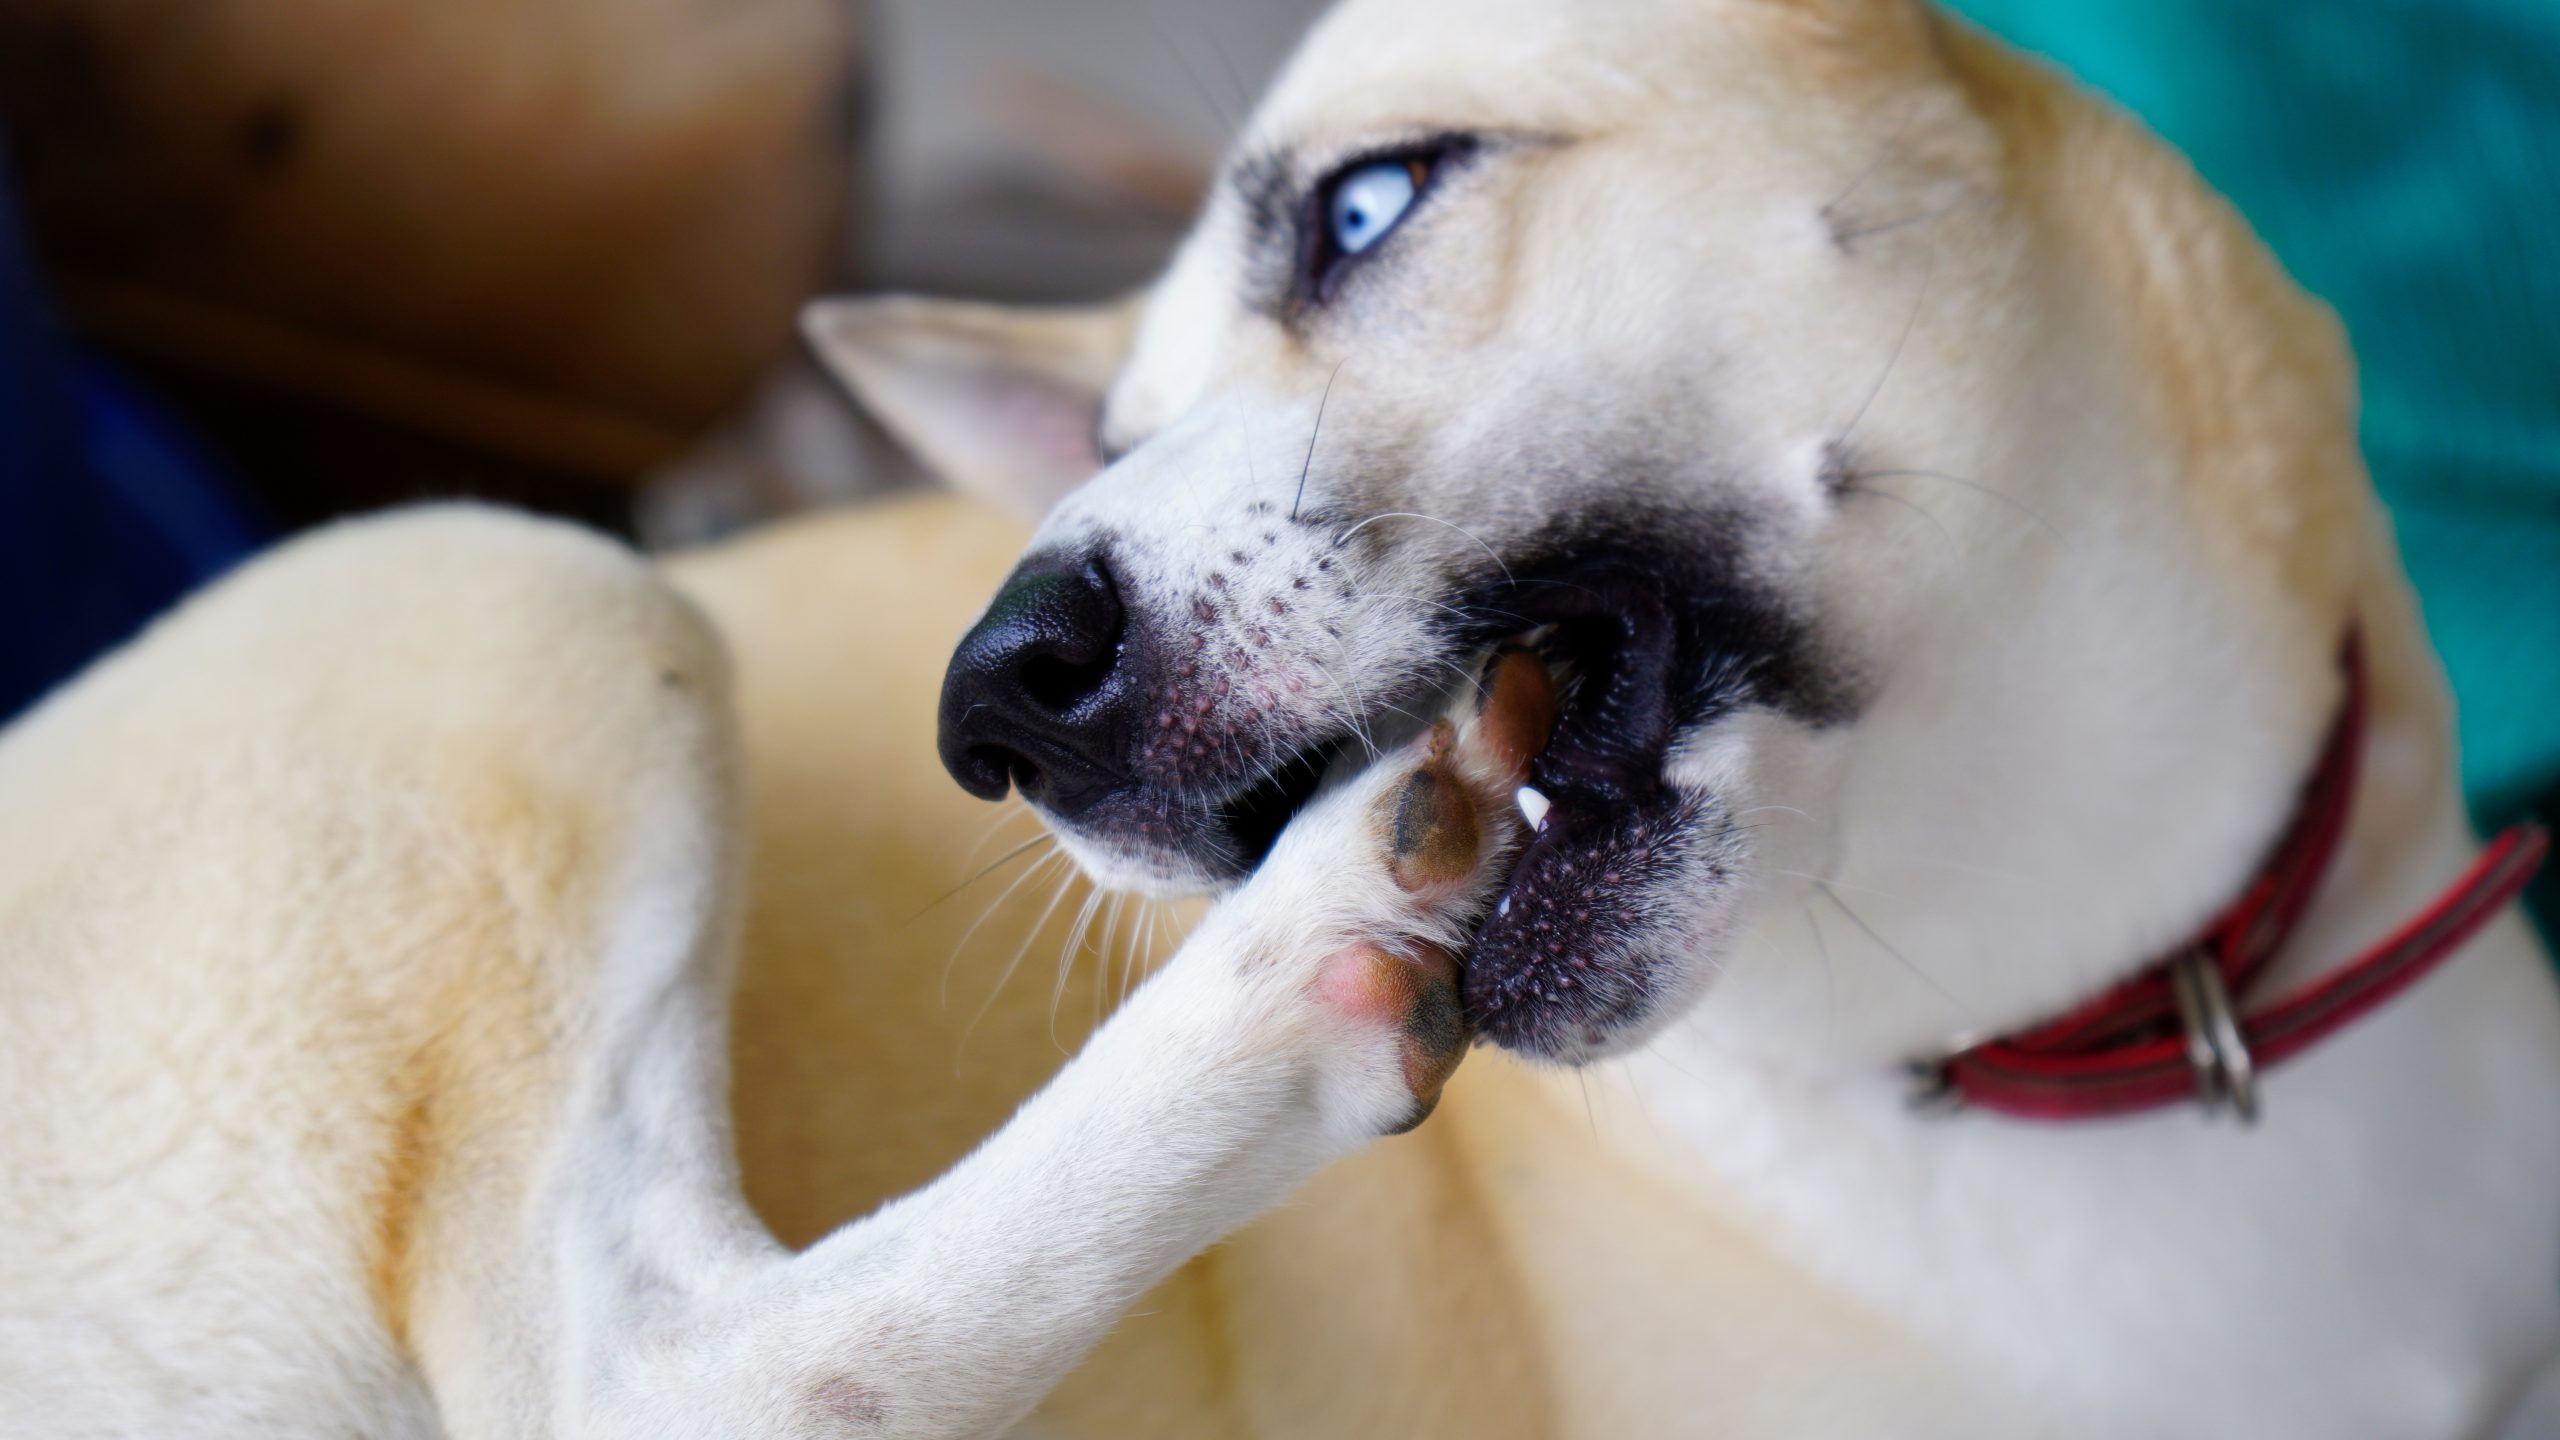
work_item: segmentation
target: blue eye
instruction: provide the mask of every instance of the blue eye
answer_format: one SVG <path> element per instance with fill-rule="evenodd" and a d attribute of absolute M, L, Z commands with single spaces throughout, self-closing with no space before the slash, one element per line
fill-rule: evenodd
<path fill-rule="evenodd" d="M 1479 148 L 1478 138 L 1453 132 L 1349 161 L 1330 173 L 1301 199 L 1294 230 L 1298 251 L 1293 304 L 1317 307 L 1330 302 L 1346 275 L 1399 228 L 1416 205 L 1436 193 L 1441 172 L 1450 162 L 1467 158 Z"/>
<path fill-rule="evenodd" d="M 1344 173 L 1334 186 L 1325 216 L 1330 238 L 1337 252 L 1345 257 L 1363 253 L 1385 236 L 1411 207 L 1426 169 L 1420 163 L 1406 158 L 1370 162 Z"/>

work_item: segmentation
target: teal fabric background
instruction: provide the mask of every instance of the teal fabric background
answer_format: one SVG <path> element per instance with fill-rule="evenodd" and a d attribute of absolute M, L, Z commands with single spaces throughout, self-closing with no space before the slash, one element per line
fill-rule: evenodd
<path fill-rule="evenodd" d="M 2459 698 L 2465 789 L 2484 829 L 2533 813 L 2560 820 L 2560 0 L 1952 0 L 1953 7 L 2024 48 L 2044 54 L 2138 113 L 2238 204 L 2298 278 L 2341 312 L 2357 350 L 2363 388 L 2362 440 Z M 2560 864 L 2547 867 L 2531 898 L 2545 934 L 2560 940 Z"/>

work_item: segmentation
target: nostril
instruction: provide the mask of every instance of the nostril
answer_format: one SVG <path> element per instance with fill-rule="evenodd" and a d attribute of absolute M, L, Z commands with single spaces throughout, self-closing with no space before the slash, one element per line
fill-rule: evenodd
<path fill-rule="evenodd" d="M 1030 770 L 1029 764 L 1014 752 L 999 745 L 968 746 L 948 768 L 966 791 L 982 799 L 1002 799 L 1011 780 L 1021 772 Z"/>
<path fill-rule="evenodd" d="M 1115 579 L 1098 553 L 1036 555 L 1020 565 L 955 652 L 943 692 L 940 746 L 946 765 L 965 788 L 983 798 L 1000 799 L 1010 787 L 1060 813 L 1071 813 L 1124 778 L 1135 702 L 1130 682 L 1121 673 L 1127 617 Z"/>
<path fill-rule="evenodd" d="M 1106 686 L 1118 661 L 1124 618 L 1116 584 L 1099 557 L 1089 557 L 1066 568 L 1029 574 L 1024 601 L 1012 611 L 1023 623 L 1012 662 L 1011 682 L 1017 697 L 1054 716 L 1065 716 Z"/>
<path fill-rule="evenodd" d="M 1103 686 L 1112 666 L 1111 657 L 1081 662 L 1054 655 L 1039 655 L 1031 658 L 1024 667 L 1020 679 L 1024 695 L 1034 703 L 1054 713 L 1064 713 Z"/>

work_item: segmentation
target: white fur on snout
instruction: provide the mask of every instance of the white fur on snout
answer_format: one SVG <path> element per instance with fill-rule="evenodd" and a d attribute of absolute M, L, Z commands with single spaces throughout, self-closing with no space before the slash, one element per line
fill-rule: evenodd
<path fill-rule="evenodd" d="M 1186 791 L 1230 787 L 1311 741 L 1352 732 L 1367 734 L 1413 683 L 1405 668 L 1421 639 L 1412 601 L 1381 594 L 1358 569 L 1358 553 L 1334 544 L 1335 528 L 1288 519 L 1285 506 L 1268 500 L 1244 502 L 1229 522 L 1184 532 L 1184 544 L 1167 548 L 1151 535 L 1120 532 L 1116 543 L 1131 601 L 1147 615 L 1156 674 L 1146 699 L 1137 765 L 1143 780 Z"/>
<path fill-rule="evenodd" d="M 1303 413 L 1216 406 L 1155 438 L 1062 503 L 1034 541 L 1035 548 L 1094 548 L 1105 554 L 1132 618 L 1129 660 L 1145 678 L 1133 761 L 1142 786 L 1203 806 L 1245 790 L 1312 744 L 1340 740 L 1365 757 L 1414 732 L 1440 692 L 1467 679 L 1445 639 L 1448 534 L 1434 530 L 1422 546 L 1393 543 L 1322 506 L 1324 489 L 1302 498 L 1295 485 L 1315 420 L 1312 394 Z M 1107 835 L 1069 832 L 1070 852 L 1104 883 L 1157 891 L 1201 887 L 1208 878 Z"/>

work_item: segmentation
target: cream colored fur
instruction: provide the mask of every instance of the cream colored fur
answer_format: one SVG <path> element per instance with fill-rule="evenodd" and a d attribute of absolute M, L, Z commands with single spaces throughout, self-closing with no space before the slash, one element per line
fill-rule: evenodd
<path fill-rule="evenodd" d="M 11 1435 L 977 1435 L 1014 1422 L 1150 1283 L 1320 1167 L 1433 1100 L 1447 1055 L 1400 1038 L 1434 964 L 1376 948 L 1453 944 L 1508 829 L 1501 812 L 1428 905 L 1387 879 L 1376 800 L 1402 771 L 1391 762 L 1344 783 L 1299 822 L 1259 881 L 1217 912 L 999 1135 L 907 1197 L 793 1256 L 747 1213 L 720 1102 L 741 890 L 729 666 L 699 610 L 623 551 L 559 526 L 457 510 L 370 521 L 295 544 L 187 607 L 14 729 L 0 767 L 10 806 L 1 1061 L 12 1117 L 0 1195 L 0 1429 Z M 894 1117 L 898 1042 L 863 1045 L 858 1025 L 829 1029 L 826 1084 Z M 839 983 L 830 933 L 817 947 L 780 940 L 761 976 L 810 988 Z M 995 1025 L 992 1101 L 1018 1100 L 1027 1026 Z M 899 814 L 863 785 L 844 808 L 908 835 L 937 805 Z M 935 1031 L 930 1015 L 888 1012 L 910 1048 Z M 913 1152 L 860 1140 L 841 1151 L 895 1167 Z M 900 536 L 890 515 L 830 562 Z M 760 872 L 788 887 L 816 878 L 769 857 Z M 773 1060 L 761 1030 L 747 1036 L 750 1077 Z"/>
<path fill-rule="evenodd" d="M 1432 930 L 1378 889 L 1345 792 L 1301 819 L 1274 860 L 991 1146 L 961 1164 L 1117 991 L 1090 955 L 1050 970 L 1068 937 L 1042 873 L 967 929 L 1012 871 L 942 898 L 1010 844 L 927 760 L 941 660 L 1022 537 L 945 499 L 807 522 L 651 573 L 606 546 L 521 522 L 429 513 L 338 533 L 261 564 L 83 680 L 0 742 L 0 1432 L 42 1434 L 985 1433 L 1099 1340 L 1025 1424 L 1032 1435 L 2486 1436 L 2560 1338 L 2560 1004 L 2523 923 L 2504 918 L 2419 991 L 2270 1080 L 2266 1125 L 2246 1133 L 2183 1112 L 2063 1132 L 1902 1108 L 1897 1061 L 2084 995 L 2218 906 L 2277 819 L 2336 697 L 2330 653 L 2351 613 L 2373 651 L 2375 735 L 2344 861 L 2286 965 L 2298 977 L 2394 924 L 2475 849 L 2454 790 L 2445 694 L 2352 447 L 2352 395 L 2337 332 L 2172 156 L 2050 76 L 1892 0 L 1354 1 L 1318 32 L 1251 129 L 1257 138 L 1345 146 L 1382 126 L 1499 125 L 1546 142 L 1417 229 L 1395 304 L 1291 345 L 1239 313 L 1216 210 L 1146 308 L 1101 416 L 1127 457 L 1045 523 L 1178 529 L 1295 466 L 1329 369 L 1346 376 L 1325 425 L 1386 499 L 1482 527 L 1555 498 L 1506 488 L 1492 417 L 1603 440 L 1612 385 L 1690 376 L 1712 405 L 1638 416 L 1726 459 L 1755 504 L 1791 504 L 1845 424 L 1872 468 L 1953 473 L 2010 499 L 1907 488 L 1919 508 L 1797 509 L 1771 553 L 1890 681 L 1846 733 L 1808 736 L 1750 713 L 1695 739 L 1681 773 L 1769 810 L 1696 1002 L 1627 1050 L 1573 1072 L 1476 1055 L 1419 1131 L 1358 1149 L 1395 1111 L 1378 1028 L 1305 1003 L 1320 958 L 1354 932 Z M 996 436 L 952 434 L 1028 397 L 1094 395 L 1128 312 L 1048 318 L 1018 347 L 999 316 L 904 306 L 833 312 L 815 327 L 917 448 L 1041 509 L 1062 483 L 1056 413 Z M 735 1174 L 719 1102 L 733 931 Z M 1861 208 L 1849 256 L 1821 259 L 1823 198 Z M 1275 1208 L 1113 1313 L 1178 1261 L 1353 1149 Z M 833 1225 L 918 1186 L 920 1198 L 820 1243 Z"/>

